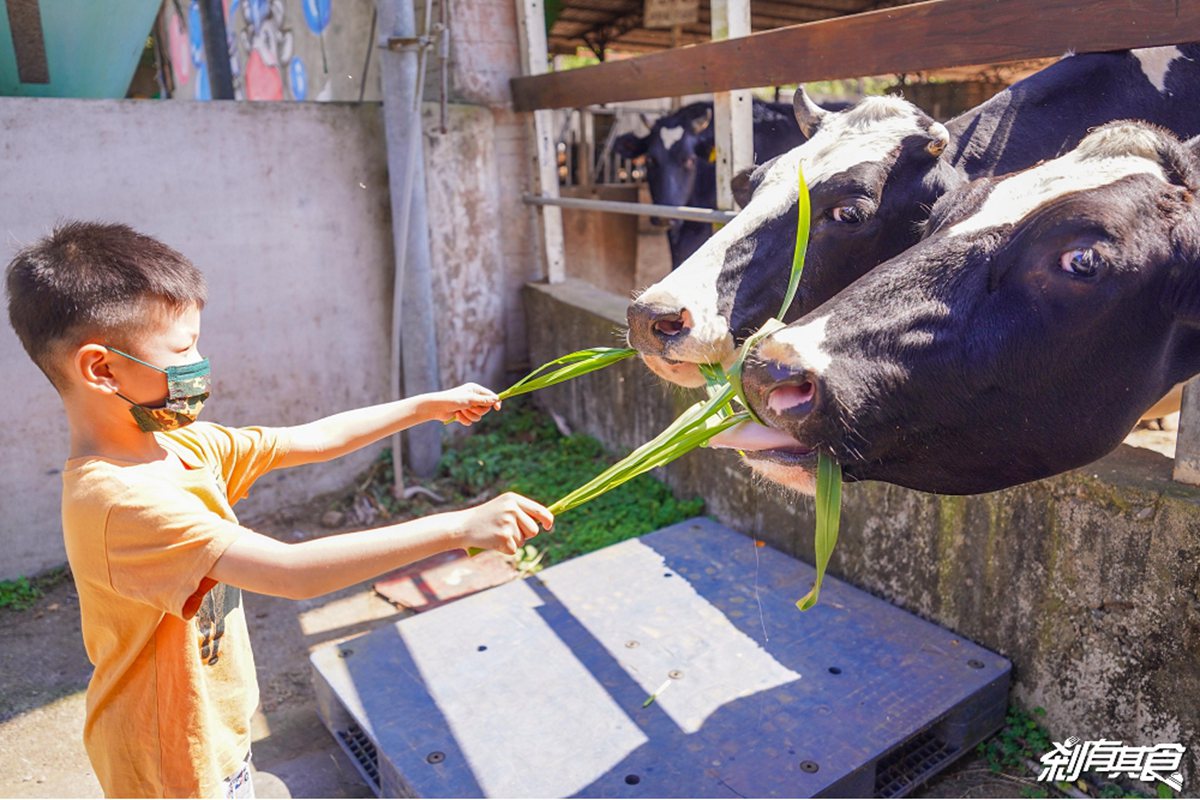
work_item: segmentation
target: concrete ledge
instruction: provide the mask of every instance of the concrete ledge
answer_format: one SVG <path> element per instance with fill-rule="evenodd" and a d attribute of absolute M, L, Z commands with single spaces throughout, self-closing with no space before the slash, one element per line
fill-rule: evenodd
<path fill-rule="evenodd" d="M 1123 447 L 1087 468 L 997 493 L 965 497 L 934 496 L 880 483 L 849 484 L 844 491 L 842 528 L 830 571 L 838 577 L 995 650 L 1014 662 L 1014 694 L 1024 705 L 1045 707 L 1049 729 L 1057 738 L 1116 739 L 1141 746 L 1175 741 L 1188 747 L 1183 774 L 1196 775 L 1200 737 L 1200 545 L 1200 490 L 1171 481 L 1171 460 L 1151 452 Z M 662 476 L 677 492 L 702 495 L 716 519 L 812 563 L 814 521 L 812 499 L 791 496 L 752 477 L 732 453 L 700 450 L 666 468 Z M 615 450 L 626 451 L 648 440 L 697 397 L 690 392 L 665 386 L 638 362 L 632 361 L 537 394 L 538 401 Z M 619 342 L 626 300 L 577 281 L 554 285 L 528 285 L 525 295 L 532 363 L 536 365 L 576 349 Z"/>

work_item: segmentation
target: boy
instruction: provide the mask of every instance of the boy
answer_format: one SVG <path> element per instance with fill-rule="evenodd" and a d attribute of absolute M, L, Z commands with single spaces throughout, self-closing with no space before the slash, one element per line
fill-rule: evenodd
<path fill-rule="evenodd" d="M 496 394 L 474 384 L 357 410 L 291 428 L 230 428 L 194 421 L 209 393 L 208 363 L 196 349 L 206 289 L 200 272 L 178 252 L 125 226 L 73 222 L 17 254 L 7 271 L 10 320 L 29 355 L 61 394 L 70 434 L 69 456 L 63 472 L 63 527 L 68 557 L 80 600 L 83 638 L 95 670 L 88 688 L 84 740 L 97 776 L 108 796 L 240 796 L 249 790 L 250 719 L 259 696 L 239 590 L 303 599 L 340 589 L 447 549 L 477 547 L 512 553 L 554 519 L 546 508 L 519 495 L 504 495 L 477 507 L 380 528 L 294 544 L 284 544 L 240 526 L 230 508 L 269 470 L 334 459 L 417 423 L 455 418 L 468 425 L 499 404 Z"/>

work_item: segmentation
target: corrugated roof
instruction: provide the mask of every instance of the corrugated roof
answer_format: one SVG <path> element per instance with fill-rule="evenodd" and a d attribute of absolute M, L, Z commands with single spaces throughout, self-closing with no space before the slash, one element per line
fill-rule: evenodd
<path fill-rule="evenodd" d="M 551 54 L 574 54 L 580 48 L 588 49 L 601 58 L 607 49 L 607 55 L 646 53 L 711 41 L 710 0 L 700 0 L 698 22 L 680 26 L 677 41 L 671 29 L 651 29 L 643 26 L 643 0 L 559 0 L 550 4 L 550 14 L 557 12 L 549 32 L 548 43 Z M 911 4 L 921 0 L 751 0 L 752 33 L 782 27 Z M 966 66 L 918 76 L 946 80 L 979 80 L 1008 84 L 1051 63 L 1052 59 L 998 65 Z"/>
<path fill-rule="evenodd" d="M 643 0 L 561 0 L 559 12 L 549 32 L 549 48 L 552 53 L 574 53 L 578 47 L 586 47 L 599 54 L 605 47 L 629 53 L 657 51 L 675 46 L 671 29 L 647 29 L 642 24 Z M 905 5 L 916 0 L 754 0 L 751 4 L 752 28 L 754 32 L 890 7 Z M 700 0 L 699 22 L 680 26 L 678 46 L 710 41 L 710 0 Z"/>

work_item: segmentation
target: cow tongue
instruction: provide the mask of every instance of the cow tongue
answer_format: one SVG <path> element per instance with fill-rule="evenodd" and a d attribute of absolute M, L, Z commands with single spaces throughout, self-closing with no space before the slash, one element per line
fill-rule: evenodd
<path fill-rule="evenodd" d="M 747 451 L 782 449 L 808 449 L 795 439 L 786 433 L 748 420 L 716 435 L 709 442 L 709 446 Z"/>

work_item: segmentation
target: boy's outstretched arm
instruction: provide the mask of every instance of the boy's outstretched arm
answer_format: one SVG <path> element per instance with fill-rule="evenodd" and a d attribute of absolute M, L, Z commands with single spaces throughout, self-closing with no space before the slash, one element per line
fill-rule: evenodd
<path fill-rule="evenodd" d="M 299 543 L 283 543 L 248 529 L 230 545 L 207 573 L 210 579 L 257 593 L 305 600 L 347 587 L 449 549 L 474 547 L 514 554 L 524 541 L 538 534 L 539 525 L 548 530 L 553 526 L 553 516 L 545 507 L 521 495 L 507 493 L 477 507 L 434 515 L 386 527 L 342 534 Z"/>
<path fill-rule="evenodd" d="M 493 392 L 477 384 L 469 383 L 452 389 L 420 395 L 392 402 L 347 411 L 305 424 L 288 428 L 290 450 L 280 461 L 277 467 L 289 467 L 330 460 L 354 451 L 396 432 L 424 422 L 456 420 L 465 425 L 476 422 L 491 409 L 500 407 L 499 397 Z"/>

